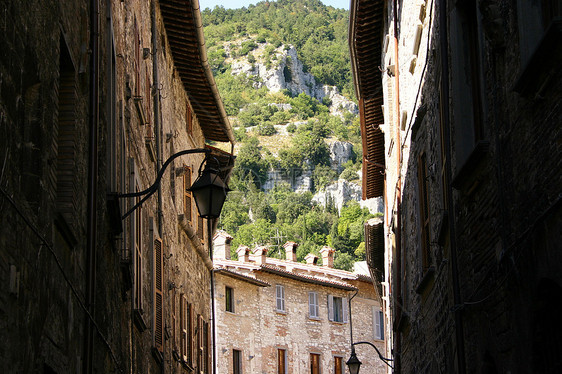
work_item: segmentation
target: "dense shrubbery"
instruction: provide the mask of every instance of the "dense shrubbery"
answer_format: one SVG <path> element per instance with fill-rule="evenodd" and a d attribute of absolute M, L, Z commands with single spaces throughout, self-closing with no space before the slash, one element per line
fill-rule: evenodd
<path fill-rule="evenodd" d="M 268 68 L 284 65 L 283 75 L 288 82 L 293 77 L 292 62 L 288 57 L 284 62 L 277 51 L 295 46 L 304 70 L 313 74 L 319 83 L 337 86 L 344 95 L 353 97 L 347 41 L 347 24 L 348 12 L 325 6 L 318 0 L 276 0 L 234 10 L 219 7 L 202 11 L 209 60 L 226 110 L 236 128 L 237 158 L 229 185 L 233 190 L 229 195 L 221 214 L 219 226 L 233 235 L 232 251 L 242 244 L 252 247 L 258 244 L 271 246 L 270 255 L 280 256 L 283 249 L 278 245 L 290 240 L 298 242 L 297 259 L 303 261 L 305 255 L 311 252 L 319 255 L 319 249 L 326 244 L 336 249 L 335 264 L 337 268 L 351 270 L 354 260 L 364 260 L 363 223 L 372 215 L 353 202 L 338 212 L 331 201 L 324 207 L 312 203 L 312 193 L 294 193 L 288 185 L 279 185 L 267 193 L 260 190 L 272 169 L 297 178 L 304 169 L 312 170 L 311 176 L 314 191 L 322 190 L 339 176 L 331 169 L 329 149 L 325 139 L 329 137 L 353 143 L 356 154 L 361 154 L 361 143 L 358 119 L 350 113 L 342 118 L 329 114 L 330 100 L 327 96 L 321 102 L 305 94 L 287 91 L 270 93 L 257 76 L 240 73 L 232 76 L 230 65 L 226 62 L 227 52 L 234 58 L 245 59 L 254 67 L 258 60 Z M 276 149 L 276 155 L 260 143 L 273 142 L 278 125 L 285 125 L 290 137 L 290 145 Z M 360 162 L 350 161 L 339 177 L 356 181 Z M 280 234 L 280 244 L 273 238 Z"/>
<path fill-rule="evenodd" d="M 303 64 L 305 71 L 311 72 L 321 84 L 335 85 L 346 95 L 353 96 L 349 53 L 347 45 L 347 34 L 348 12 L 344 10 L 323 5 L 319 0 L 279 0 L 274 2 L 263 2 L 240 9 L 227 9 L 218 6 L 213 9 L 206 9 L 202 12 L 206 38 L 208 46 L 215 46 L 220 42 L 250 35 L 257 35 L 256 39 L 257 43 L 269 42 L 276 48 L 284 44 L 294 45 Z M 237 54 L 244 55 L 256 47 L 250 44 L 243 44 Z"/>

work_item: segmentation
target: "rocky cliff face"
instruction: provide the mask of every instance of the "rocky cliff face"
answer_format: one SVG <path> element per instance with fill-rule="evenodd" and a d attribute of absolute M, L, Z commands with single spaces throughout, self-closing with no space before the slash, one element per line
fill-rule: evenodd
<path fill-rule="evenodd" d="M 256 76 L 260 78 L 254 87 L 259 88 L 265 85 L 271 92 L 278 92 L 282 90 L 289 90 L 294 95 L 304 93 L 321 101 L 325 98 L 329 99 L 330 114 L 342 117 L 347 112 L 354 114 L 358 113 L 357 105 L 350 100 L 343 96 L 335 86 L 321 85 L 317 83 L 313 75 L 303 71 L 303 66 L 297 55 L 297 51 L 293 46 L 279 47 L 272 52 L 273 62 L 268 64 L 263 56 L 267 43 L 261 43 L 258 48 L 249 54 L 257 61 L 253 63 L 248 62 L 248 57 L 243 57 L 235 59 L 231 59 L 231 72 L 235 75 L 244 73 L 250 75 Z M 230 49 L 226 47 L 227 55 Z"/>
<path fill-rule="evenodd" d="M 324 190 L 315 194 L 312 200 L 323 206 L 329 204 L 333 204 L 340 211 L 343 206 L 348 202 L 352 200 L 359 201 L 361 208 L 365 207 L 369 209 L 370 213 L 374 214 L 383 212 L 383 203 L 382 198 L 378 198 L 366 200 L 362 200 L 361 186 L 351 182 L 341 179 L 340 179 L 335 183 L 330 185 Z"/>

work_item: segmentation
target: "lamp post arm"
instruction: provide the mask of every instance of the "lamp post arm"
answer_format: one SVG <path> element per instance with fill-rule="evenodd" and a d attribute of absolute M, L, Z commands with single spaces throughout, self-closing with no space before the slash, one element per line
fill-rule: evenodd
<path fill-rule="evenodd" d="M 155 181 L 151 186 L 146 189 L 142 191 L 129 193 L 119 194 L 118 193 L 117 198 L 123 198 L 143 196 L 143 198 L 138 202 L 121 217 L 123 220 L 131 214 L 135 210 L 144 203 L 144 201 L 157 191 L 158 186 L 168 165 L 176 158 L 187 154 L 200 153 L 204 153 L 208 154 L 212 151 L 210 149 L 198 148 L 196 149 L 191 149 L 180 151 L 170 156 L 162 166 L 158 173 L 157 177 Z"/>
<path fill-rule="evenodd" d="M 393 359 L 388 358 L 384 357 L 375 345 L 367 341 L 360 341 L 362 342 L 358 342 L 352 343 L 352 347 L 356 345 L 362 344 L 366 344 L 369 345 L 375 349 L 380 359 L 391 368 L 393 369 L 393 367 L 387 362 L 389 361 L 393 361 Z"/>

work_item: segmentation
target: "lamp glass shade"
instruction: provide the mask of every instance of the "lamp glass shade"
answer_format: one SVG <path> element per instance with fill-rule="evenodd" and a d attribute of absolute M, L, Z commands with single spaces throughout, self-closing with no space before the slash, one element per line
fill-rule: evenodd
<path fill-rule="evenodd" d="M 205 169 L 188 190 L 192 192 L 200 216 L 204 218 L 215 218 L 219 217 L 227 194 L 230 190 L 226 184 L 222 180 L 212 169 Z"/>
<path fill-rule="evenodd" d="M 361 362 L 357 357 L 355 353 L 356 352 L 352 352 L 350 357 L 346 364 L 348 366 L 350 374 L 358 374 L 359 372 L 360 367 L 362 363 Z"/>

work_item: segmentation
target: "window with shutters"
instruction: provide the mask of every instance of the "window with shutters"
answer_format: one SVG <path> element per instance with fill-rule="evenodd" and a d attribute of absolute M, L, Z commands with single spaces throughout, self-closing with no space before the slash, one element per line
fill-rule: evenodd
<path fill-rule="evenodd" d="M 180 298 L 180 348 L 181 360 L 188 365 L 193 366 L 193 359 L 192 361 L 193 353 L 192 345 L 193 340 L 193 336 L 192 325 L 193 327 L 192 307 L 190 303 L 188 303 L 186 295 L 182 294 Z"/>
<path fill-rule="evenodd" d="M 425 273 L 431 265 L 430 246 L 430 222 L 429 199 L 427 181 L 428 177 L 427 172 L 427 162 L 426 153 L 424 152 L 419 156 L 418 163 L 418 177 L 419 199 L 420 230 L 421 234 L 421 249 L 422 271 Z"/>
<path fill-rule="evenodd" d="M 61 36 L 60 45 L 60 72 L 58 84 L 58 118 L 57 141 L 56 200 L 57 210 L 65 220 L 67 225 L 74 226 L 75 216 L 78 209 L 76 198 L 77 190 L 76 168 L 77 152 L 76 136 L 77 131 L 76 126 L 77 86 L 74 67 L 65 40 Z M 34 114 L 33 108 L 28 105 L 30 100 L 27 100 L 30 95 L 26 92 L 26 113 Z M 41 132 L 33 130 L 31 136 Z M 41 143 L 34 143 L 35 147 Z M 30 118 L 37 117 L 31 114 Z M 32 183 L 35 187 L 38 183 Z M 30 179 L 25 182 L 32 182 Z M 34 174 L 33 172 L 25 174 Z"/>
<path fill-rule="evenodd" d="M 288 373 L 287 366 L 287 351 L 284 349 L 279 348 L 277 351 L 277 374 L 286 374 Z"/>
<path fill-rule="evenodd" d="M 143 206 L 139 206 L 130 216 L 130 254 L 132 258 L 133 278 L 133 314 L 135 323 L 140 331 L 144 331 L 147 327 L 146 323 L 143 316 L 144 311 L 143 308 L 144 297 L 143 292 L 143 283 L 144 279 L 143 274 L 144 265 L 143 250 L 144 243 L 143 242 L 144 226 L 143 222 L 144 216 Z M 138 174 L 134 158 L 129 158 L 129 187 L 131 192 L 140 192 L 142 189 L 138 180 Z M 129 206 L 131 207 L 141 201 L 141 197 L 134 197 L 130 199 Z"/>
<path fill-rule="evenodd" d="M 184 164 L 183 185 L 183 210 L 185 219 L 190 223 L 192 222 L 192 193 L 188 190 L 192 184 L 191 178 L 192 178 L 191 168 L 185 165 Z"/>
<path fill-rule="evenodd" d="M 333 322 L 348 323 L 348 311 L 349 307 L 347 298 L 340 297 L 331 295 L 328 295 L 328 319 Z"/>
<path fill-rule="evenodd" d="M 313 374 L 320 374 L 320 354 L 312 353 L 310 355 L 310 373 Z"/>
<path fill-rule="evenodd" d="M 154 292 L 153 321 L 154 346 L 159 352 L 163 352 L 164 338 L 164 328 L 163 305 L 163 286 L 164 282 L 163 277 L 163 255 L 162 240 L 158 238 L 154 240 L 153 251 L 153 288 Z"/>
<path fill-rule="evenodd" d="M 384 340 L 384 315 L 382 311 L 379 307 L 375 306 L 372 306 L 372 310 L 373 332 L 373 338 L 377 340 Z"/>
<path fill-rule="evenodd" d="M 281 312 L 285 312 L 285 297 L 284 286 L 282 285 L 276 285 L 276 311 Z"/>
<path fill-rule="evenodd" d="M 309 318 L 316 319 L 320 318 L 319 317 L 319 311 L 318 298 L 318 294 L 319 293 L 311 291 L 313 292 L 309 292 Z"/>
<path fill-rule="evenodd" d="M 344 374 L 345 372 L 344 366 L 344 361 L 342 357 L 340 356 L 334 356 L 334 374 Z"/>
<path fill-rule="evenodd" d="M 242 352 L 239 350 L 233 349 L 233 374 L 242 374 Z"/>
<path fill-rule="evenodd" d="M 229 312 L 233 313 L 235 312 L 234 305 L 234 292 L 233 288 L 226 286 L 225 289 L 225 297 L 226 311 Z"/>

